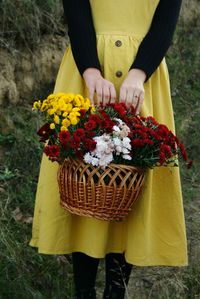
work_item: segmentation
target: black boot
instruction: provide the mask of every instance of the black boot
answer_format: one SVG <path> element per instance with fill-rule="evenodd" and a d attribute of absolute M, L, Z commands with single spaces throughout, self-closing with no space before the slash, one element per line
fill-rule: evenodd
<path fill-rule="evenodd" d="M 81 291 L 75 292 L 75 294 L 74 299 L 96 299 L 96 292 L 94 288 L 90 289 L 82 290 Z"/>
<path fill-rule="evenodd" d="M 125 288 L 112 288 L 112 287 L 111 285 L 110 289 L 106 289 L 104 290 L 103 299 L 124 299 L 125 295 Z"/>
<path fill-rule="evenodd" d="M 93 258 L 83 253 L 79 252 L 73 252 L 72 255 L 74 278 L 75 294 L 74 299 L 96 299 L 95 283 L 96 279 L 97 271 L 98 269 L 99 259 L 95 258 Z"/>
<path fill-rule="evenodd" d="M 103 296 L 103 299 L 124 299 L 126 291 L 126 288 L 128 283 L 132 268 L 132 265 L 127 263 L 125 259 L 124 254 L 114 253 L 110 253 L 106 255 L 106 284 Z"/>

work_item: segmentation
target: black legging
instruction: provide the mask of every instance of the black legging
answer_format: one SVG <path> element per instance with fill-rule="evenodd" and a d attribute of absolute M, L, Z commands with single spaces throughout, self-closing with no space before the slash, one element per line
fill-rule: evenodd
<path fill-rule="evenodd" d="M 120 298 L 124 298 L 123 295 L 131 273 L 132 265 L 128 264 L 125 260 L 124 254 L 118 253 L 110 253 L 105 256 L 106 277 L 106 281 L 104 294 L 104 298 L 110 298 L 105 295 L 112 291 L 117 292 L 122 294 Z M 100 259 L 91 257 L 83 253 L 79 252 L 72 253 L 73 266 L 74 278 L 75 290 L 78 294 L 78 292 L 86 292 L 89 290 L 94 290 L 97 272 Z"/>

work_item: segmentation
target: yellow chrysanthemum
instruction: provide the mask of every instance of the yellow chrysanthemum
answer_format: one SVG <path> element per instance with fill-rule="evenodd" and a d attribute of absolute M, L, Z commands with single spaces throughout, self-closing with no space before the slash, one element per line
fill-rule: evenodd
<path fill-rule="evenodd" d="M 59 124 L 60 123 L 60 119 L 58 115 L 55 115 L 54 118 L 54 122 L 55 124 Z"/>
<path fill-rule="evenodd" d="M 56 109 L 48 109 L 47 112 L 49 115 L 53 115 L 56 111 Z"/>
<path fill-rule="evenodd" d="M 74 125 L 78 124 L 79 120 L 77 117 L 71 117 L 71 119 L 70 120 L 72 125 Z"/>
<path fill-rule="evenodd" d="M 69 116 L 68 115 L 68 112 L 63 112 L 62 116 L 65 117 Z"/>
<path fill-rule="evenodd" d="M 53 123 L 50 124 L 50 129 L 55 129 L 55 124 Z"/>
<path fill-rule="evenodd" d="M 61 126 L 61 129 L 59 130 L 63 131 L 67 131 L 67 128 L 65 126 Z"/>
<path fill-rule="evenodd" d="M 62 120 L 62 125 L 66 127 L 67 127 L 71 124 L 71 120 L 70 120 L 66 118 Z"/>
<path fill-rule="evenodd" d="M 41 101 L 39 99 L 37 102 L 36 100 L 33 104 L 33 108 L 36 109 L 40 109 L 41 105 Z"/>
<path fill-rule="evenodd" d="M 95 106 L 92 106 L 90 110 L 91 114 L 93 114 L 97 111 L 96 110 Z"/>

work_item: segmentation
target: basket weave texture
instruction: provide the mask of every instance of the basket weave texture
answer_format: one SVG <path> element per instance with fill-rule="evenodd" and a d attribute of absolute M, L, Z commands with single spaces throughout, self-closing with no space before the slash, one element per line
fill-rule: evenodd
<path fill-rule="evenodd" d="M 113 220 L 118 221 L 123 220 L 125 216 L 129 213 L 133 204 L 137 199 L 142 186 L 144 182 L 144 177 L 145 173 L 143 170 L 133 166 L 110 163 L 105 170 L 85 163 L 82 160 L 67 158 L 59 168 L 58 173 L 58 182 L 60 193 L 60 202 L 62 207 L 71 213 L 83 216 L 93 217 L 102 220 L 112 221 Z"/>

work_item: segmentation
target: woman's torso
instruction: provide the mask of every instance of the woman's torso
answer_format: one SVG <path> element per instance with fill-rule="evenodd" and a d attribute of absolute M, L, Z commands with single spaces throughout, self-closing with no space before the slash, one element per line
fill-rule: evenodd
<path fill-rule="evenodd" d="M 95 29 L 97 34 L 124 34 L 131 35 L 137 37 L 144 37 L 148 31 L 150 27 L 156 8 L 159 2 L 159 0 L 103 0 L 90 0 L 90 1 Z"/>

